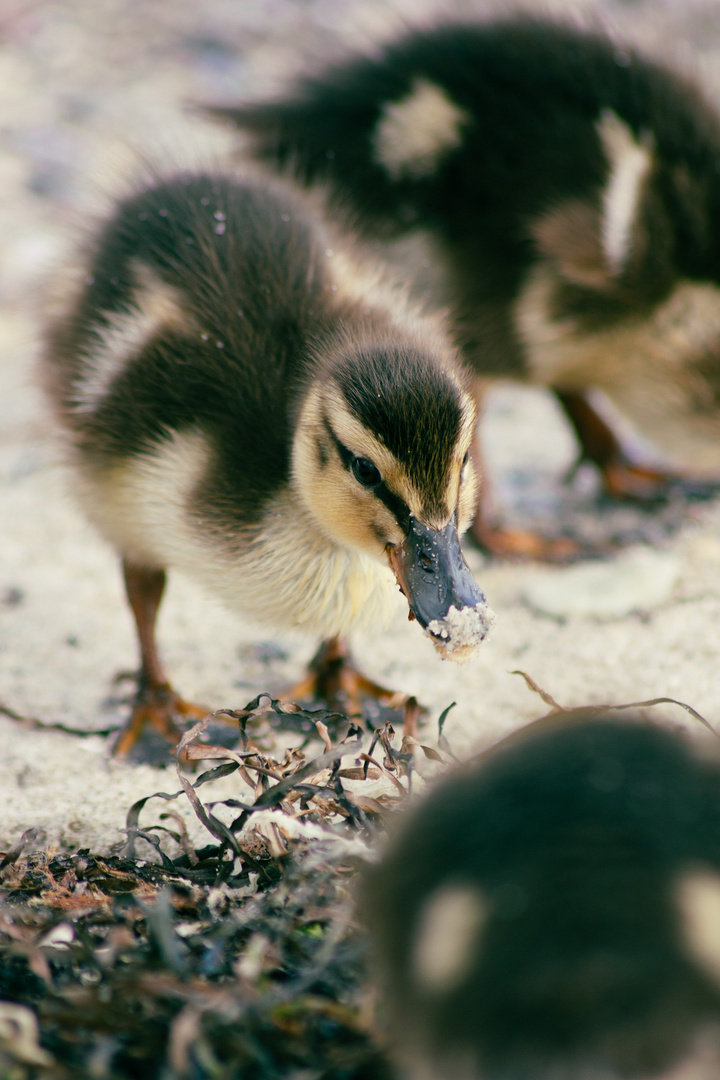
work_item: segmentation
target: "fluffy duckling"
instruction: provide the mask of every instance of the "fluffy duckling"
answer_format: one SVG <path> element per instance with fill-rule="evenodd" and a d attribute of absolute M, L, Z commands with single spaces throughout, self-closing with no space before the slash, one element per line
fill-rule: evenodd
<path fill-rule="evenodd" d="M 401 823 L 380 863 L 369 871 L 364 882 L 362 909 L 371 933 L 376 973 L 383 995 L 389 1037 L 411 1080 L 631 1080 L 716 1080 L 720 1068 L 720 765 L 693 753 L 683 738 L 636 718 L 625 722 L 583 710 L 532 726 L 446 779 Z"/>
<path fill-rule="evenodd" d="M 123 200 L 94 240 L 84 264 L 84 281 L 50 332 L 45 367 L 50 393 L 69 443 L 76 490 L 89 518 L 122 556 L 128 598 L 136 621 L 141 653 L 140 690 L 133 717 L 116 748 L 126 754 L 148 722 L 177 742 L 176 717 L 198 713 L 171 690 L 156 649 L 154 626 L 168 568 L 194 576 L 234 607 L 283 630 L 296 628 L 332 639 L 359 625 L 375 626 L 392 610 L 396 578 L 415 617 L 444 657 L 462 660 L 478 646 L 490 626 L 490 611 L 461 554 L 458 536 L 473 515 L 475 477 L 468 455 L 476 415 L 452 351 L 435 325 L 412 316 L 385 282 L 368 278 L 299 198 L 278 185 L 189 172 L 158 181 Z"/>
<path fill-rule="evenodd" d="M 666 487 L 667 476 L 629 463 L 617 437 L 584 395 L 593 387 L 604 391 L 641 432 L 691 470 L 717 472 L 720 467 L 720 120 L 699 91 L 684 78 L 601 35 L 536 18 L 523 17 L 485 23 L 453 22 L 407 33 L 369 57 L 358 57 L 299 82 L 283 100 L 210 109 L 251 133 L 253 153 L 261 160 L 290 169 L 305 183 L 321 181 L 356 209 L 359 221 L 375 238 L 424 231 L 434 248 L 444 296 L 452 298 L 455 337 L 480 385 L 500 376 L 553 388 L 579 436 L 583 455 L 600 466 L 608 489 L 615 494 L 654 497 Z M 512 536 L 493 536 L 480 516 L 475 527 L 478 538 L 496 550 L 512 549 Z"/>

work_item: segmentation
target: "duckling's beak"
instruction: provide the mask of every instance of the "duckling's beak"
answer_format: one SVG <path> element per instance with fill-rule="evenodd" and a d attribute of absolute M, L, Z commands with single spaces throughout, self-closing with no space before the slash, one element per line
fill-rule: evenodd
<path fill-rule="evenodd" d="M 390 565 L 410 607 L 410 618 L 416 618 L 443 657 L 462 662 L 470 656 L 489 633 L 495 618 L 464 559 L 454 517 L 442 530 L 430 529 L 411 516 L 410 530 L 401 545 L 388 545 L 387 552 Z"/>

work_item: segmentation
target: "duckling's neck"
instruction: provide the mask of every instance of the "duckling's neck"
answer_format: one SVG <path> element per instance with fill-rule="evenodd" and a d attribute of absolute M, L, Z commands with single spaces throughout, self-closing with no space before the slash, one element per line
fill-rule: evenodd
<path fill-rule="evenodd" d="M 209 584 L 226 602 L 263 622 L 289 629 L 299 629 L 324 637 L 385 623 L 402 604 L 390 568 L 364 552 L 340 545 L 325 534 L 292 487 L 285 487 L 269 504 L 261 522 L 243 534 L 241 543 L 234 552 L 228 551 L 226 561 L 207 560 L 204 573 Z"/>

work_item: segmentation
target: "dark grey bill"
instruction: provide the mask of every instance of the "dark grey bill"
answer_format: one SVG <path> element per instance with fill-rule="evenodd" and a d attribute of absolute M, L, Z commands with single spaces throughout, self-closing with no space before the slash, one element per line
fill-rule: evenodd
<path fill-rule="evenodd" d="M 431 623 L 443 623 L 452 607 L 459 611 L 468 608 L 486 607 L 487 602 L 464 559 L 454 518 L 441 531 L 430 528 L 411 517 L 410 530 L 402 544 L 389 549 L 388 556 L 399 585 L 407 599 L 412 614 L 426 631 Z"/>

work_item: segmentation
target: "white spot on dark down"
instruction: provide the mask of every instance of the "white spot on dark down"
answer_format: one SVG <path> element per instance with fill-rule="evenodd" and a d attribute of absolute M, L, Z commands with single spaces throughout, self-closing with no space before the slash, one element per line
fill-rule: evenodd
<path fill-rule="evenodd" d="M 472 886 L 455 884 L 441 887 L 430 896 L 419 916 L 412 957 L 413 973 L 423 988 L 435 992 L 447 992 L 457 987 L 472 967 L 479 938 L 486 919 L 486 903 L 480 890 Z"/>
<path fill-rule="evenodd" d="M 609 179 L 603 194 L 602 242 L 609 267 L 613 273 L 620 273 L 630 252 L 633 227 L 636 221 L 644 183 L 652 164 L 652 157 L 648 143 L 638 141 L 629 127 L 610 109 L 603 111 L 597 127 L 610 167 Z"/>
<path fill-rule="evenodd" d="M 76 410 L 81 413 L 93 413 L 111 389 L 112 383 L 163 327 L 168 325 L 181 326 L 189 322 L 183 310 L 183 301 L 180 292 L 165 283 L 146 265 L 139 263 L 134 267 L 136 283 L 132 298 L 134 307 L 130 310 L 104 314 L 109 325 L 94 327 L 94 345 L 84 358 L 84 366 L 75 388 Z"/>
<path fill-rule="evenodd" d="M 720 873 L 700 869 L 686 872 L 678 881 L 676 894 L 681 918 L 681 925 L 684 942 L 693 959 L 715 982 L 720 983 Z"/>
<path fill-rule="evenodd" d="M 375 160 L 384 167 L 394 180 L 403 177 L 418 179 L 432 175 L 443 157 L 462 143 L 462 127 L 470 122 L 471 116 L 450 98 L 443 88 L 425 79 L 416 79 L 406 96 L 400 100 L 386 104 L 375 131 L 373 140 Z"/>

